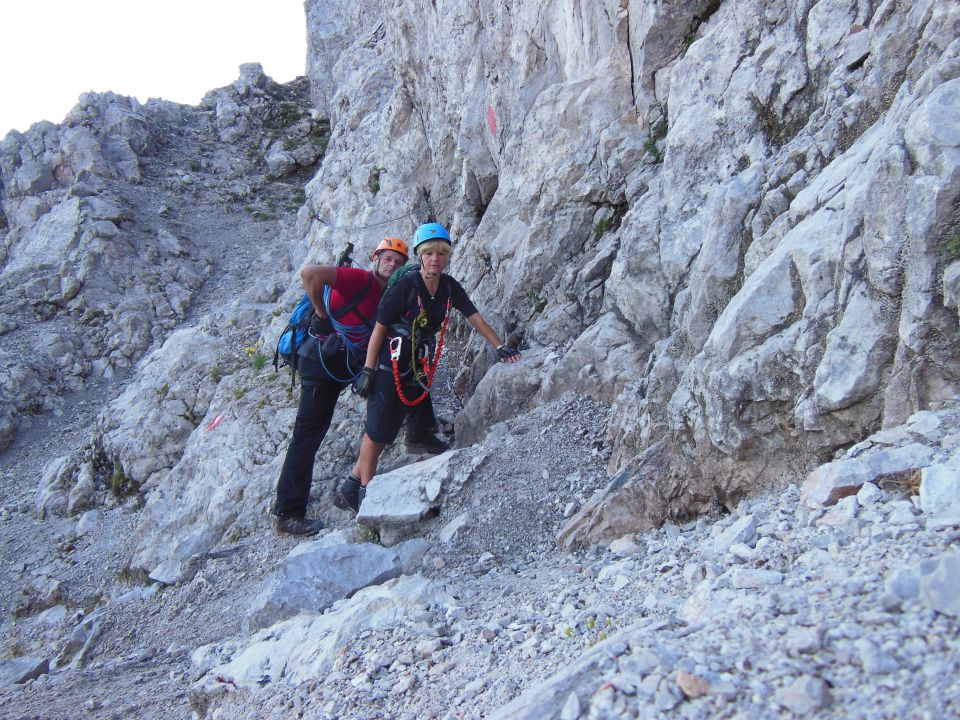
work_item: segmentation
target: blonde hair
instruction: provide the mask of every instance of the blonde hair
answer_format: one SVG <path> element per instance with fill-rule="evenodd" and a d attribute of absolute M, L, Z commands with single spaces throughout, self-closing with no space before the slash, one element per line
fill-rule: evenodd
<path fill-rule="evenodd" d="M 448 257 L 452 255 L 452 248 L 450 244 L 445 241 L 440 239 L 436 239 L 424 243 L 417 248 L 417 254 L 418 256 L 426 252 L 438 250 Z"/>

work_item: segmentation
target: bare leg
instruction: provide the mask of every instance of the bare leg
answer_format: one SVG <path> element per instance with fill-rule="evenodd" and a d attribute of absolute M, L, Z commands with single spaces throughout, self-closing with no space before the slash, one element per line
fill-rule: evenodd
<path fill-rule="evenodd" d="M 386 443 L 377 443 L 370 439 L 368 435 L 364 433 L 361 444 L 359 457 L 353 469 L 353 473 L 354 477 L 359 478 L 363 486 L 366 487 L 376 472 L 378 464 L 379 458 L 386 446 Z"/>

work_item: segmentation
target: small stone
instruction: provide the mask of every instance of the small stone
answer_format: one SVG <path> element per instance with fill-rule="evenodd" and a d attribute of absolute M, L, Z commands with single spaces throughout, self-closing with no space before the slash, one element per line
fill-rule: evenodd
<path fill-rule="evenodd" d="M 417 643 L 416 652 L 419 656 L 425 658 L 430 656 L 442 648 L 442 641 L 438 638 L 437 638 L 423 640 Z"/>
<path fill-rule="evenodd" d="M 402 695 L 412 688 L 416 682 L 416 677 L 406 674 L 400 677 L 394 684 L 390 690 L 390 695 Z"/>
<path fill-rule="evenodd" d="M 960 617 L 960 552 L 952 551 L 943 554 L 932 572 L 923 577 L 920 581 L 920 597 L 926 606 L 938 612 L 955 617 Z"/>
<path fill-rule="evenodd" d="M 787 634 L 785 640 L 786 649 L 795 653 L 812 653 L 818 651 L 822 646 L 820 635 L 818 631 L 812 628 L 801 628 L 792 628 Z"/>
<path fill-rule="evenodd" d="M 631 674 L 636 676 L 645 677 L 649 676 L 656 670 L 660 663 L 660 659 L 650 650 L 646 648 L 636 648 L 631 654 L 620 658 L 619 663 L 620 671 L 625 674 Z"/>
<path fill-rule="evenodd" d="M 903 567 L 896 570 L 890 573 L 885 581 L 884 587 L 886 591 L 893 594 L 901 600 L 908 600 L 917 598 L 919 594 L 920 582 L 919 574 L 915 569 Z"/>
<path fill-rule="evenodd" d="M 888 674 L 894 672 L 900 668 L 900 664 L 893 656 L 877 647 L 872 641 L 866 639 L 862 639 L 857 642 L 857 648 L 864 671 L 871 675 L 875 675 Z"/>
<path fill-rule="evenodd" d="M 463 691 L 466 698 L 472 698 L 479 694 L 487 687 L 488 682 L 487 678 L 479 677 L 467 683 L 464 687 Z"/>
<path fill-rule="evenodd" d="M 776 701 L 783 707 L 798 715 L 806 715 L 827 706 L 830 701 L 830 695 L 828 687 L 822 679 L 811 676 L 801 676 L 776 692 Z"/>
<path fill-rule="evenodd" d="M 413 653 L 409 651 L 406 651 L 397 656 L 397 662 L 405 666 L 409 666 L 414 664 L 415 660 Z"/>
<path fill-rule="evenodd" d="M 98 529 L 102 523 L 102 519 L 103 513 L 99 510 L 91 510 L 82 514 L 77 524 L 77 535 L 85 535 Z"/>
<path fill-rule="evenodd" d="M 685 696 L 689 698 L 698 698 L 707 694 L 710 690 L 710 683 L 702 677 L 693 673 L 683 670 L 678 670 L 676 678 L 676 683 Z"/>
<path fill-rule="evenodd" d="M 868 482 L 862 486 L 855 496 L 858 503 L 861 507 L 873 505 L 879 502 L 883 499 L 884 495 L 883 491 L 875 484 Z"/>
<path fill-rule="evenodd" d="M 350 684 L 354 687 L 358 689 L 364 687 L 372 685 L 371 678 L 365 672 L 361 673 L 350 680 Z"/>
<path fill-rule="evenodd" d="M 625 557 L 637 555 L 643 552 L 644 548 L 635 541 L 632 536 L 627 535 L 610 542 L 609 550 L 613 553 L 621 557 Z"/>
<path fill-rule="evenodd" d="M 880 607 L 888 613 L 899 612 L 902 608 L 902 599 L 897 594 L 888 591 L 881 594 L 879 601 Z"/>
<path fill-rule="evenodd" d="M 462 513 L 449 521 L 439 532 L 438 535 L 439 540 L 444 543 L 449 543 L 456 537 L 463 532 L 469 523 L 469 517 L 466 513 Z"/>
<path fill-rule="evenodd" d="M 921 471 L 920 500 L 921 506 L 925 514 L 936 517 L 953 517 L 960 514 L 960 457 L 944 465 L 936 465 L 925 468 Z"/>
<path fill-rule="evenodd" d="M 693 586 L 701 582 L 705 576 L 705 569 L 702 563 L 696 562 L 689 562 L 684 565 L 682 573 L 688 585 Z"/>
<path fill-rule="evenodd" d="M 681 534 L 681 529 L 677 525 L 670 523 L 666 523 L 662 528 L 667 539 L 671 541 L 675 541 Z"/>
<path fill-rule="evenodd" d="M 857 494 L 863 485 L 872 479 L 873 475 L 867 466 L 857 458 L 845 458 L 822 465 L 810 473 L 803 485 L 800 500 L 806 507 L 814 509 L 835 504 L 839 500 L 844 497 Z"/>
<path fill-rule="evenodd" d="M 783 580 L 783 574 L 777 571 L 756 569 L 739 569 L 732 572 L 730 578 L 732 587 L 739 589 L 758 589 L 782 584 Z"/>
<path fill-rule="evenodd" d="M 676 687 L 671 687 L 667 686 L 662 682 L 659 690 L 658 690 L 654 699 L 654 703 L 658 710 L 665 712 L 671 710 L 683 701 L 684 697 L 682 692 Z"/>
<path fill-rule="evenodd" d="M 712 547 L 713 551 L 719 555 L 725 554 L 733 544 L 738 543 L 748 544 L 755 539 L 757 523 L 754 515 L 749 515 L 740 518 L 723 531 L 713 540 Z"/>
<path fill-rule="evenodd" d="M 560 720 L 577 720 L 580 716 L 582 708 L 579 698 L 575 692 L 571 691 L 568 695 L 560 714 Z"/>
<path fill-rule="evenodd" d="M 891 525 L 900 526 L 915 524 L 917 520 L 914 507 L 912 503 L 908 501 L 899 501 L 891 504 L 892 510 L 886 521 Z"/>

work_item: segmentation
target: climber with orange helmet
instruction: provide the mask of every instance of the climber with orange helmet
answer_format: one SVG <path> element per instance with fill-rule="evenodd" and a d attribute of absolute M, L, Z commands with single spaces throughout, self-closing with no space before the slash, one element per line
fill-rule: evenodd
<path fill-rule="evenodd" d="M 372 270 L 338 265 L 306 265 L 300 273 L 303 286 L 313 305 L 314 311 L 307 337 L 298 352 L 297 369 L 302 378 L 299 406 L 291 438 L 277 485 L 275 500 L 270 511 L 276 516 L 277 531 L 298 535 L 313 535 L 323 528 L 323 521 L 306 516 L 316 454 L 329 428 L 339 395 L 358 376 L 366 357 L 367 346 L 388 278 L 408 260 L 408 246 L 401 238 L 385 237 L 371 254 Z M 430 428 L 435 421 L 431 407 L 426 407 L 421 425 Z"/>
<path fill-rule="evenodd" d="M 511 363 L 520 361 L 520 352 L 505 344 L 472 303 L 460 283 L 444 272 L 452 252 L 452 243 L 447 229 L 437 223 L 427 223 L 416 229 L 412 250 L 419 260 L 419 268 L 403 273 L 389 288 L 381 302 L 367 349 L 365 364 L 354 384 L 354 391 L 367 399 L 367 416 L 359 456 L 351 474 L 339 484 L 334 495 L 334 505 L 357 512 L 365 496 L 366 487 L 375 474 L 380 456 L 387 445 L 394 441 L 406 416 L 422 404 L 428 403 L 435 372 L 440 359 L 451 309 L 456 308 L 495 350 L 498 361 Z"/>

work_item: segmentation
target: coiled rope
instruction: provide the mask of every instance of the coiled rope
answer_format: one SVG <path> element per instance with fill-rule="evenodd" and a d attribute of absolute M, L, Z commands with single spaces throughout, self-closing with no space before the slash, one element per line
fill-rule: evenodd
<path fill-rule="evenodd" d="M 331 287 L 325 285 L 323 299 L 326 312 L 334 332 L 339 335 L 344 346 L 345 364 L 348 374 L 352 373 L 351 378 L 340 378 L 327 367 L 321 348 L 319 354 L 321 365 L 330 378 L 338 382 L 351 383 L 360 375 L 365 359 L 365 350 L 372 330 L 366 325 L 350 325 L 342 323 L 335 319 L 330 307 L 330 300 L 332 293 Z M 351 335 L 361 337 L 358 341 L 351 340 Z M 357 367 L 356 371 L 351 371 L 351 366 Z M 361 362 L 356 362 L 358 356 Z"/>

